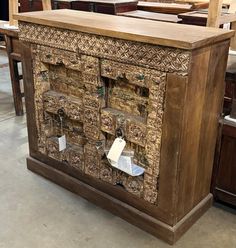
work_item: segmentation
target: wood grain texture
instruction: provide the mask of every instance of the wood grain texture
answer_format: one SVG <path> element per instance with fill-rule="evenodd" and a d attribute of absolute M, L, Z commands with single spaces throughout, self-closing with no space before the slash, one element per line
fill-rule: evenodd
<path fill-rule="evenodd" d="M 184 111 L 183 133 L 182 136 L 181 147 L 184 152 L 180 155 L 179 184 L 177 220 L 181 219 L 184 215 L 187 212 L 209 192 L 211 180 L 211 176 L 214 154 L 214 150 L 216 142 L 218 120 L 220 116 L 220 112 L 222 107 L 222 103 L 224 88 L 224 73 L 227 61 L 227 52 L 229 44 L 229 40 L 225 43 L 215 45 L 210 49 L 204 49 L 200 52 L 195 52 L 193 55 L 192 73 L 191 74 L 185 101 L 189 102 Z M 205 64 L 209 64 L 209 71 L 204 71 L 200 68 Z M 222 58 L 222 62 L 216 62 L 216 56 L 220 56 L 217 58 Z M 193 97 L 197 100 L 197 104 L 192 102 Z M 211 73 L 217 71 L 217 74 Z M 189 130 L 195 130 L 193 132 Z"/>
<path fill-rule="evenodd" d="M 28 139 L 30 150 L 30 155 L 33 156 L 36 152 L 38 150 L 37 141 L 37 134 L 35 117 L 35 113 L 34 94 L 34 87 L 32 83 L 34 79 L 33 78 L 33 69 L 32 60 L 31 45 L 26 43 L 22 43 L 22 67 L 24 78 L 24 85 L 25 99 L 25 103 L 27 115 L 27 121 Z"/>
<path fill-rule="evenodd" d="M 70 10 L 53 10 L 51 11 L 35 12 L 19 14 L 15 17 L 21 21 L 56 27 L 66 29 L 101 35 L 123 39 L 142 42 L 159 45 L 187 49 L 193 49 L 199 47 L 208 45 L 232 37 L 234 33 L 233 31 L 229 31 L 218 29 L 198 27 L 193 27 L 169 23 L 158 22 L 149 20 L 143 20 L 119 16 L 115 16 L 112 18 L 104 14 L 81 12 Z M 106 21 L 109 17 L 109 22 Z"/>
<path fill-rule="evenodd" d="M 186 24 L 201 25 L 206 26 L 208 15 L 208 13 L 204 11 L 192 11 L 194 12 L 183 13 L 178 15 L 178 17 L 182 19 L 184 24 Z M 233 24 L 236 20 L 236 16 L 235 14 L 225 13 L 222 12 L 219 19 L 219 25 L 222 25 L 227 23 L 231 23 Z M 232 27 L 231 28 L 232 30 L 236 30 Z"/>
<path fill-rule="evenodd" d="M 209 0 L 175 0 L 175 2 L 190 3 L 208 3 L 211 1 Z M 234 0 L 223 0 L 223 4 L 230 5 L 230 3 Z"/>
<path fill-rule="evenodd" d="M 17 24 L 17 20 L 14 19 L 14 15 L 18 13 L 18 0 L 10 0 L 9 3 L 9 24 L 12 26 L 17 26 L 18 22 Z"/>
<path fill-rule="evenodd" d="M 208 13 L 209 12 L 208 16 L 207 25 L 209 27 L 213 27 L 218 28 L 219 26 L 220 19 L 220 15 L 222 7 L 223 0 L 210 0 L 209 9 Z"/>
<path fill-rule="evenodd" d="M 206 8 L 208 7 L 208 3 L 190 3 L 192 4 L 186 3 L 184 4 L 183 2 L 179 3 L 170 3 L 147 1 L 139 1 L 138 5 L 138 9 L 141 10 L 149 11 L 153 12 L 169 14 L 178 14 L 188 12 L 193 10 Z"/>
<path fill-rule="evenodd" d="M 165 103 L 165 111 L 163 121 L 163 134 L 162 138 L 163 140 L 161 150 L 161 160 L 160 175 L 159 202 L 158 206 L 170 217 L 168 224 L 175 225 L 176 223 L 175 219 L 173 218 L 176 214 L 176 210 L 177 192 L 177 181 L 179 158 L 182 127 L 183 111 L 185 103 L 185 98 L 188 78 L 176 75 L 169 74 L 167 77 L 167 83 Z M 168 184 L 166 183 L 168 179 Z"/>
<path fill-rule="evenodd" d="M 14 36 L 9 35 L 5 35 L 6 47 L 7 53 L 8 55 L 10 72 L 12 88 L 13 97 L 15 110 L 16 115 L 19 116 L 23 115 L 23 107 L 22 94 L 20 86 L 20 79 L 22 76 L 19 72 L 18 63 L 21 62 L 21 44 L 17 36 L 16 38 L 15 35 L 18 36 L 14 32 Z"/>
<path fill-rule="evenodd" d="M 236 36 L 234 35 L 235 36 L 231 38 L 231 42 L 230 46 L 231 50 L 232 50 L 236 51 Z M 232 22 L 231 26 L 231 30 L 232 30 L 236 31 L 236 21 L 235 21 L 233 22 Z"/>
<path fill-rule="evenodd" d="M 214 170 L 212 184 L 212 191 L 214 196 L 216 200 L 219 200 L 232 205 L 236 207 L 236 183 L 235 179 L 236 175 L 236 158 L 235 154 L 236 146 L 236 125 L 225 120 L 220 121 L 219 134 L 216 152 L 217 156 L 215 158 Z"/>
<path fill-rule="evenodd" d="M 175 23 L 181 22 L 181 19 L 176 16 L 178 15 L 165 14 L 161 13 L 157 13 L 145 11 L 140 10 L 136 10 L 134 11 L 125 12 L 120 14 L 118 14 L 123 16 L 136 18 L 145 19 L 157 21 L 161 21 Z"/>
<path fill-rule="evenodd" d="M 91 0 L 87 0 L 81 1 L 82 0 L 78 1 L 73 1 L 71 4 L 71 8 L 75 10 L 87 11 L 107 14 L 116 15 L 123 12 L 137 10 L 137 4 L 138 2 L 134 0 L 121 0 L 117 1 L 111 0 L 107 1 L 101 0 L 94 0 L 96 1 Z"/>
<path fill-rule="evenodd" d="M 44 10 L 51 10 L 52 8 L 51 0 L 42 0 L 43 11 Z"/>

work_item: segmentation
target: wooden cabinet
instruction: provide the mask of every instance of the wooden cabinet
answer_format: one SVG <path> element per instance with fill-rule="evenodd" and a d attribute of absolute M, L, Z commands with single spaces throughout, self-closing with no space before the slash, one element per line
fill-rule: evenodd
<path fill-rule="evenodd" d="M 128 11 L 132 11 L 137 9 L 137 5 L 138 1 L 136 0 L 82 0 L 78 1 L 74 0 L 52 0 L 52 8 L 55 9 L 72 9 L 86 11 L 102 13 L 115 15 L 116 14 Z M 42 0 L 19 0 L 20 6 L 20 12 L 23 12 L 38 11 L 42 10 Z"/>
<path fill-rule="evenodd" d="M 137 226 L 173 244 L 211 205 L 212 195 L 209 193 L 218 120 L 224 93 L 224 78 L 230 39 L 234 32 L 224 30 L 193 27 L 115 16 L 111 18 L 107 15 L 67 10 L 18 14 L 20 38 L 23 43 L 23 61 L 30 153 L 27 163 L 29 169 L 53 181 L 121 217 Z M 117 136 L 122 136 L 126 141 L 126 149 L 134 153 L 134 163 L 145 169 L 144 175 L 134 177 L 111 166 L 104 152 L 110 146 Z M 66 149 L 60 150 L 59 137 L 66 135 Z"/>
<path fill-rule="evenodd" d="M 219 200 L 226 203 L 236 206 L 236 152 L 236 124 L 232 122 L 225 120 L 221 120 L 219 126 L 218 138 L 216 147 L 215 160 L 212 181 L 212 192 L 216 200 Z M 232 100 L 236 98 L 236 87 L 235 56 L 229 55 L 227 68 L 226 75 L 226 83 L 223 114 L 225 115 L 234 114 L 236 109 Z"/>
<path fill-rule="evenodd" d="M 208 10 L 198 10 L 196 11 L 189 12 L 185 13 L 180 13 L 178 16 L 182 21 L 183 24 L 197 25 L 202 26 L 206 26 L 207 22 L 208 14 Z M 226 12 L 227 11 L 222 11 L 221 15 L 219 19 L 219 24 L 223 29 L 223 24 L 232 23 L 236 21 L 236 17 L 235 14 Z"/>
<path fill-rule="evenodd" d="M 234 55 L 230 55 L 229 53 L 228 60 L 226 73 L 225 80 L 226 85 L 225 87 L 225 91 L 224 104 L 223 113 L 224 115 L 228 115 L 231 113 L 232 109 L 233 98 L 234 99 L 236 99 L 236 66 L 235 68 L 236 63 L 236 59 Z"/>
<path fill-rule="evenodd" d="M 236 206 L 236 159 L 236 125 L 225 120 L 220 123 L 219 141 L 218 142 L 215 165 L 214 169 L 212 190 L 215 198 L 226 203 Z"/>
<path fill-rule="evenodd" d="M 209 3 L 173 3 L 173 0 L 172 3 L 165 1 L 157 1 L 159 2 L 151 1 L 139 1 L 138 4 L 138 10 L 142 10 L 147 11 L 160 13 L 171 14 L 175 14 L 175 15 L 188 12 L 199 9 L 208 8 Z"/>
<path fill-rule="evenodd" d="M 138 1 L 136 0 L 81 0 L 79 1 L 73 1 L 72 4 L 72 9 L 77 10 L 87 11 L 100 13 L 116 15 L 116 14 L 124 12 L 136 10 Z"/>
<path fill-rule="evenodd" d="M 52 4 L 53 9 L 72 9 L 72 4 L 73 0 L 53 0 L 53 6 Z"/>
<path fill-rule="evenodd" d="M 34 11 L 38 11 L 42 10 L 42 1 L 40 0 L 19 0 L 20 8 L 20 12 L 27 12 Z"/>

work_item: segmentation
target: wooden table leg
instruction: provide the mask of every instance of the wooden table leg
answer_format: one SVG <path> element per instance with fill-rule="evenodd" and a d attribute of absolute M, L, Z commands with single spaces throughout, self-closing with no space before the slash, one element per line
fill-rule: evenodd
<path fill-rule="evenodd" d="M 13 51 L 11 37 L 7 36 L 5 36 L 6 45 L 9 61 L 10 74 L 11 78 L 12 88 L 14 102 L 15 112 L 17 116 L 20 116 L 24 114 L 23 109 L 22 95 L 20 87 L 20 77 L 18 69 L 18 63 L 20 62 L 20 58 L 18 57 L 16 58 L 12 52 Z"/>

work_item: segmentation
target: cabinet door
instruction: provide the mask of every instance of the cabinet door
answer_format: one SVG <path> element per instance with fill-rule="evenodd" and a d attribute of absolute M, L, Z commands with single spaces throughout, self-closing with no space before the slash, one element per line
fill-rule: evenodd
<path fill-rule="evenodd" d="M 90 96 L 95 94 L 97 89 L 98 73 L 98 59 L 83 55 L 79 57 L 76 53 L 58 49 L 39 46 L 36 50 L 36 54 L 34 62 L 34 74 L 36 117 L 38 137 L 38 151 L 43 154 L 53 159 L 57 160 L 77 169 L 82 172 L 84 171 L 84 151 L 87 140 L 84 122 L 84 99 L 88 94 L 88 88 Z M 66 135 L 66 149 L 60 150 L 59 145 L 59 137 Z M 90 81 L 91 87 L 85 86 L 86 79 Z"/>
<path fill-rule="evenodd" d="M 101 109 L 101 129 L 106 138 L 106 145 L 111 145 L 117 135 L 122 134 L 127 143 L 125 148 L 134 152 L 134 163 L 146 169 L 144 175 L 139 177 L 129 177 L 124 173 L 113 169 L 113 184 L 118 184 L 123 186 L 129 191 L 137 195 L 145 200 L 157 205 L 159 170 L 161 139 L 162 127 L 162 120 L 164 109 L 164 98 L 166 74 L 158 71 L 142 67 L 116 62 L 111 60 L 101 59 L 101 75 L 105 80 L 106 90 L 105 107 Z"/>
<path fill-rule="evenodd" d="M 126 191 L 152 204 L 158 205 L 158 189 L 160 154 L 162 130 L 162 120 L 164 112 L 166 73 L 147 68 L 94 57 L 59 49 L 37 45 L 34 50 L 34 75 L 36 118 L 36 122 L 38 137 L 38 152 L 54 160 L 64 163 L 69 169 L 73 167 L 77 171 L 112 185 L 121 187 Z M 133 163 L 144 168 L 144 175 L 134 177 L 111 166 L 105 156 L 104 151 L 109 149 L 117 136 L 122 136 L 126 141 L 126 150 L 134 154 Z M 60 140 L 62 136 L 66 136 L 66 149 L 60 150 Z"/>

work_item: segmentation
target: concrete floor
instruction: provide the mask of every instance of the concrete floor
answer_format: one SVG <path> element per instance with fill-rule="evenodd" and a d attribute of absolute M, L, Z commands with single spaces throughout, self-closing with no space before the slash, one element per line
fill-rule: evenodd
<path fill-rule="evenodd" d="M 25 117 L 14 117 L 14 111 L 10 88 L 10 81 L 7 67 L 1 68 L 1 62 L 3 65 L 6 58 L 3 52 L 0 52 L 0 172 L 0 248 L 120 248 L 166 248 L 170 246 L 119 218 L 58 186 L 27 170 L 25 159 L 28 153 L 26 122 Z M 236 210 L 228 208 L 218 204 L 214 206 L 180 239 L 174 247 L 179 248 L 236 248 Z"/>

